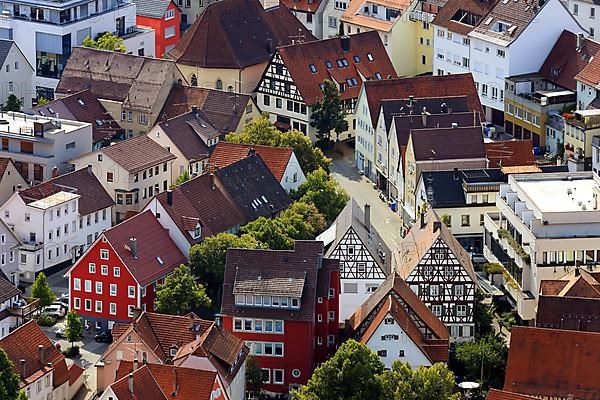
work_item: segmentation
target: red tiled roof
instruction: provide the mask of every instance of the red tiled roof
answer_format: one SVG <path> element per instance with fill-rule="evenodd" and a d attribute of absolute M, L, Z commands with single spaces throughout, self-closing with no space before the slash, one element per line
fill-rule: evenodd
<path fill-rule="evenodd" d="M 210 168 L 223 168 L 240 160 L 247 157 L 252 148 L 259 154 L 271 171 L 277 180 L 281 182 L 290 159 L 293 153 L 292 148 L 240 144 L 225 142 L 219 142 L 210 156 L 208 164 Z"/>
<path fill-rule="evenodd" d="M 276 47 L 293 43 L 293 38 L 299 35 L 303 36 L 304 40 L 314 40 L 314 37 L 286 7 L 276 7 L 266 11 L 258 0 L 224 0 L 209 4 L 201 16 L 197 18 L 178 43 L 166 56 L 178 63 L 206 68 L 233 68 L 237 69 L 268 62 L 272 55 L 269 51 L 267 43 L 271 40 L 271 51 L 274 51 Z"/>
<path fill-rule="evenodd" d="M 478 93 L 475 87 L 474 81 L 470 73 L 439 76 L 419 76 L 411 78 L 385 79 L 380 81 L 376 80 L 367 81 L 364 85 L 367 98 L 372 125 L 376 125 L 381 101 L 387 99 L 404 99 L 412 96 L 417 97 L 434 97 L 438 98 L 446 96 L 467 96 L 470 111 L 484 112 L 480 102 Z"/>
<path fill-rule="evenodd" d="M 71 192 L 80 195 L 78 202 L 78 208 L 79 214 L 83 216 L 111 207 L 115 204 L 111 197 L 91 170 L 87 168 L 84 168 L 65 174 L 19 192 L 19 195 L 26 204 L 42 199 L 62 191 Z"/>
<path fill-rule="evenodd" d="M 536 163 L 533 151 L 533 142 L 530 140 L 511 140 L 509 141 L 504 141 L 485 143 L 485 152 L 489 163 L 487 168 L 494 168 L 535 165 Z"/>
<path fill-rule="evenodd" d="M 545 79 L 559 86 L 575 91 L 577 90 L 576 76 L 584 70 L 597 56 L 600 51 L 600 43 L 594 41 L 588 38 L 584 39 L 582 49 L 577 49 L 577 34 L 564 30 L 547 57 L 539 72 Z"/>
<path fill-rule="evenodd" d="M 153 378 L 160 388 L 166 398 L 170 399 L 191 400 L 210 400 L 213 387 L 216 377 L 216 372 L 162 364 L 145 364 Z M 130 373 L 134 372 L 134 390 L 136 374 L 133 370 L 133 361 L 121 360 L 117 372 L 117 380 L 122 379 L 126 379 Z M 140 398 L 140 400 L 145 400 L 145 398 Z"/>
<path fill-rule="evenodd" d="M 321 0 L 281 0 L 280 4 L 282 4 L 292 11 L 297 11 L 301 12 L 315 14 L 321 4 Z"/>
<path fill-rule="evenodd" d="M 523 394 L 532 395 L 537 397 L 560 398 L 566 398 L 571 395 L 580 400 L 590 400 L 600 398 L 600 337 L 600 333 L 593 333 L 514 326 L 512 332 L 504 385 L 504 389 Z"/>
<path fill-rule="evenodd" d="M 600 299 L 596 298 L 572 297 L 568 297 L 549 295 L 539 295 L 536 316 L 536 326 L 542 328 L 547 328 L 593 332 L 600 332 Z"/>
<path fill-rule="evenodd" d="M 12 159 L 11 158 L 1 157 L 0 158 L 0 180 L 1 180 L 5 173 L 7 168 L 8 168 L 9 164 L 13 164 L 13 167 L 16 171 L 16 168 Z"/>
<path fill-rule="evenodd" d="M 186 258 L 171 239 L 166 229 L 162 226 L 149 210 L 136 215 L 104 232 L 104 236 L 140 285 L 147 285 L 167 275 L 180 265 L 186 262 Z M 137 258 L 133 256 L 130 250 L 130 240 L 133 236 L 136 240 L 137 246 Z"/>
<path fill-rule="evenodd" d="M 363 83 L 363 79 L 378 79 L 374 76 L 379 73 L 382 78 L 397 77 L 396 73 L 378 33 L 374 31 L 370 31 L 343 38 L 337 37 L 318 41 L 302 43 L 278 48 L 277 50 L 289 72 L 305 103 L 311 105 L 322 96 L 320 86 L 324 80 L 332 80 L 340 84 L 344 84 L 345 90 L 339 94 L 342 100 L 353 99 L 357 98 Z M 342 40 L 349 40 L 349 52 L 343 51 Z M 337 63 L 337 59 L 345 59 L 348 66 L 340 67 Z M 351 86 L 346 82 L 350 79 L 356 79 L 356 85 Z M 331 62 L 331 68 L 327 69 L 326 62 Z M 311 65 L 315 66 L 316 72 L 311 71 Z M 368 58 L 370 54 L 373 61 Z M 355 60 L 357 56 L 359 61 Z"/>
<path fill-rule="evenodd" d="M 420 129 L 415 129 L 411 130 L 411 140 L 415 159 L 419 161 L 442 160 L 475 159 L 485 159 L 485 150 L 481 126 L 473 127 L 440 128 Z"/>
<path fill-rule="evenodd" d="M 69 383 L 70 386 L 74 384 L 80 376 L 84 373 L 84 369 L 78 365 L 74 363 L 68 367 Z"/>
<path fill-rule="evenodd" d="M 57 388 L 69 380 L 69 374 L 65 359 L 61 352 L 57 349 L 35 321 L 29 321 L 12 332 L 0 340 L 0 346 L 7 354 L 13 365 L 14 371 L 20 375 L 22 387 L 30 384 L 49 372 L 53 370 L 53 387 Z M 41 361 L 38 346 L 43 346 L 43 364 Z M 22 373 L 20 360 L 25 360 L 25 374 Z M 47 363 L 52 363 L 51 368 Z"/>
<path fill-rule="evenodd" d="M 543 280 L 540 284 L 540 294 L 552 296 L 553 295 L 558 295 L 563 288 L 568 284 L 568 281 L 562 280 Z"/>
<path fill-rule="evenodd" d="M 140 135 L 133 138 L 119 142 L 111 146 L 100 149 L 99 151 L 112 159 L 116 163 L 131 173 L 135 173 L 140 171 L 172 160 L 176 158 L 173 154 L 151 139 L 146 135 Z"/>
<path fill-rule="evenodd" d="M 160 386 L 153 376 L 147 364 L 142 366 L 131 374 L 132 382 L 131 391 L 129 384 L 130 376 L 128 375 L 121 376 L 117 381 L 113 383 L 110 387 L 118 400 L 167 400 L 170 398 L 162 390 Z"/>
<path fill-rule="evenodd" d="M 506 391 L 494 389 L 490 389 L 486 398 L 486 400 L 534 400 L 537 398 L 529 396 L 513 393 Z"/>
<path fill-rule="evenodd" d="M 484 1 L 476 0 L 448 0 L 443 7 L 440 7 L 438 12 L 431 25 L 443 27 L 451 31 L 459 34 L 466 35 L 474 28 L 493 7 L 497 0 Z M 469 22 L 472 15 L 474 19 L 471 25 Z"/>

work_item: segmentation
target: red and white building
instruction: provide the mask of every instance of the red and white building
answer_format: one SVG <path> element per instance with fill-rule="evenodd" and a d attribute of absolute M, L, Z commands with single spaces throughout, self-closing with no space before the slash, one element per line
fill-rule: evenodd
<path fill-rule="evenodd" d="M 270 393 L 280 394 L 307 382 L 316 366 L 334 352 L 338 344 L 339 272 L 339 260 L 323 258 L 324 252 L 323 243 L 318 241 L 296 241 L 294 250 L 228 249 L 226 262 L 221 313 L 223 327 L 243 339 L 262 369 L 263 389 Z"/>
<path fill-rule="evenodd" d="M 174 1 L 170 0 L 132 0 L 136 5 L 136 21 L 137 25 L 148 27 L 153 29 L 155 33 L 155 49 L 154 57 L 161 58 L 163 54 L 171 50 L 179 40 L 181 35 L 180 29 L 181 17 L 181 11 Z M 137 54 L 143 56 L 153 56 L 150 54 Z"/>
<path fill-rule="evenodd" d="M 84 321 L 97 329 L 112 329 L 114 322 L 130 322 L 134 320 L 136 310 L 153 310 L 156 285 L 164 282 L 164 278 L 181 264 L 186 262 L 186 258 L 170 238 L 168 233 L 149 210 L 136 215 L 124 222 L 104 232 L 65 275 L 69 278 L 70 308 L 83 317 Z"/>

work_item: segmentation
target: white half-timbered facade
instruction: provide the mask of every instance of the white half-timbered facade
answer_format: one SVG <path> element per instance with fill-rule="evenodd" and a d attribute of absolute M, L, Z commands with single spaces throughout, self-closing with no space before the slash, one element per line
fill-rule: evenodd
<path fill-rule="evenodd" d="M 448 327 L 452 341 L 465 341 L 472 340 L 474 336 L 474 317 L 473 312 L 477 280 L 469 255 L 455 238 L 450 231 L 439 219 L 435 212 L 429 211 L 413 227 L 407 235 L 394 256 L 393 264 L 395 269 L 411 288 L 430 309 Z"/>
<path fill-rule="evenodd" d="M 355 200 L 351 199 L 330 228 L 316 239 L 323 240 L 326 246 L 330 245 L 326 253 L 326 257 L 340 260 L 340 301 L 339 322 L 343 322 L 352 315 L 371 294 L 377 289 L 390 273 L 391 253 L 370 222 L 370 206 L 366 204 L 363 211 Z"/>

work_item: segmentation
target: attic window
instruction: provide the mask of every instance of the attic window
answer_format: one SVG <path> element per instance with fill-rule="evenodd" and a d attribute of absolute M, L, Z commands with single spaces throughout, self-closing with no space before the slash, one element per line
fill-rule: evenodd
<path fill-rule="evenodd" d="M 346 79 L 346 84 L 347 82 L 348 87 L 352 87 L 356 85 L 356 79 L 354 78 L 348 78 L 350 79 Z"/>
<path fill-rule="evenodd" d="M 41 110 L 38 111 L 41 116 L 45 116 L 45 113 Z"/>
<path fill-rule="evenodd" d="M 52 114 L 55 114 L 54 110 L 52 108 L 48 107 L 48 111 Z"/>
<path fill-rule="evenodd" d="M 163 259 L 159 256 L 157 256 L 156 259 L 161 266 L 165 264 L 164 263 Z"/>
<path fill-rule="evenodd" d="M 371 53 L 369 53 L 367 54 L 367 58 L 370 62 L 374 61 L 374 59 Z"/>
<path fill-rule="evenodd" d="M 315 65 L 314 64 L 310 64 L 309 67 L 311 72 L 314 74 L 317 72 L 317 69 Z"/>
<path fill-rule="evenodd" d="M 360 63 L 360 61 L 361 61 L 359 56 L 357 55 L 356 54 L 353 58 L 355 62 L 356 63 Z"/>
<path fill-rule="evenodd" d="M 339 86 L 339 92 L 344 92 L 345 90 L 345 85 L 344 83 L 340 83 Z"/>
<path fill-rule="evenodd" d="M 377 73 L 376 71 L 375 76 L 377 80 L 381 80 L 382 78 L 381 74 L 378 72 Z"/>
<path fill-rule="evenodd" d="M 326 61 L 325 63 L 326 67 L 328 70 L 331 69 L 332 69 L 332 65 L 330 61 Z"/>
<path fill-rule="evenodd" d="M 79 97 L 78 102 L 81 106 L 84 106 L 85 104 L 85 102 L 80 98 Z"/>

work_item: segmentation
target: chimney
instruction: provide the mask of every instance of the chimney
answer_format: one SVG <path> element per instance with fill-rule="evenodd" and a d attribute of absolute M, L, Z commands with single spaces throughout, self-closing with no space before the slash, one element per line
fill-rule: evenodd
<path fill-rule="evenodd" d="M 452 129 L 453 128 L 454 129 L 458 128 L 458 123 L 454 122 L 451 124 Z"/>
<path fill-rule="evenodd" d="M 189 316 L 188 327 L 191 332 L 194 328 L 195 324 L 195 320 L 194 315 L 190 313 Z"/>
<path fill-rule="evenodd" d="M 364 225 L 368 232 L 372 231 L 371 230 L 370 219 L 370 205 L 366 203 L 364 207 Z"/>
<path fill-rule="evenodd" d="M 168 189 L 167 192 L 167 204 L 170 206 L 174 205 L 173 204 L 173 193 L 171 189 Z"/>
<path fill-rule="evenodd" d="M 210 173 L 211 186 L 214 191 L 216 189 L 215 178 L 214 174 L 212 173 Z"/>
<path fill-rule="evenodd" d="M 427 127 L 427 117 L 428 113 L 427 112 L 426 107 L 423 107 L 423 111 L 421 115 L 422 121 L 422 125 L 424 128 Z"/>
<path fill-rule="evenodd" d="M 137 370 L 139 365 L 138 362 L 138 360 L 136 356 L 133 360 L 133 371 Z"/>
<path fill-rule="evenodd" d="M 271 55 L 273 52 L 273 39 L 271 38 L 267 38 L 266 41 L 266 50 L 269 55 Z"/>
<path fill-rule="evenodd" d="M 577 33 L 576 51 L 580 52 L 583 46 L 585 37 L 583 33 L 579 33 L 578 35 Z"/>
<path fill-rule="evenodd" d="M 91 175 L 89 176 L 93 175 L 92 166 L 91 164 L 88 164 L 86 168 L 87 170 L 88 175 Z"/>
<path fill-rule="evenodd" d="M 132 255 L 136 261 L 138 259 L 137 248 L 137 239 L 134 237 L 130 237 L 129 240 L 129 245 L 130 251 Z"/>
<path fill-rule="evenodd" d="M 173 388 L 172 397 L 174 397 L 177 395 L 178 387 L 177 371 L 176 368 L 173 368 Z"/>
<path fill-rule="evenodd" d="M 133 394 L 134 392 L 134 386 L 133 388 L 134 382 L 134 378 L 133 373 L 130 373 L 128 376 L 128 388 L 130 393 Z"/>
<path fill-rule="evenodd" d="M 39 346 L 38 344 L 38 355 L 40 364 L 44 365 L 45 364 L 44 359 L 44 346 L 40 344 Z"/>
<path fill-rule="evenodd" d="M 426 226 L 425 219 L 425 212 L 421 212 L 420 215 L 420 228 L 422 229 Z"/>
<path fill-rule="evenodd" d="M 192 111 L 193 113 L 197 113 L 198 112 L 198 108 L 197 105 L 193 104 L 195 105 L 192 105 Z"/>
<path fill-rule="evenodd" d="M 254 156 L 256 153 L 256 151 L 254 147 L 250 147 L 248 151 L 247 156 Z"/>
<path fill-rule="evenodd" d="M 341 44 L 343 52 L 349 52 L 350 50 L 350 37 L 348 36 L 345 36 L 341 37 Z"/>
<path fill-rule="evenodd" d="M 433 233 L 434 233 L 441 229 L 441 222 L 439 221 L 434 221 L 433 224 Z"/>
<path fill-rule="evenodd" d="M 21 375 L 22 378 L 25 378 L 26 376 L 26 360 L 24 359 L 20 359 Z"/>
<path fill-rule="evenodd" d="M 456 167 L 454 168 L 454 172 L 453 176 L 454 180 L 459 180 L 459 175 L 458 168 Z"/>
<path fill-rule="evenodd" d="M 51 175 L 52 178 L 56 178 L 58 175 L 58 168 L 55 166 L 52 168 Z"/>

